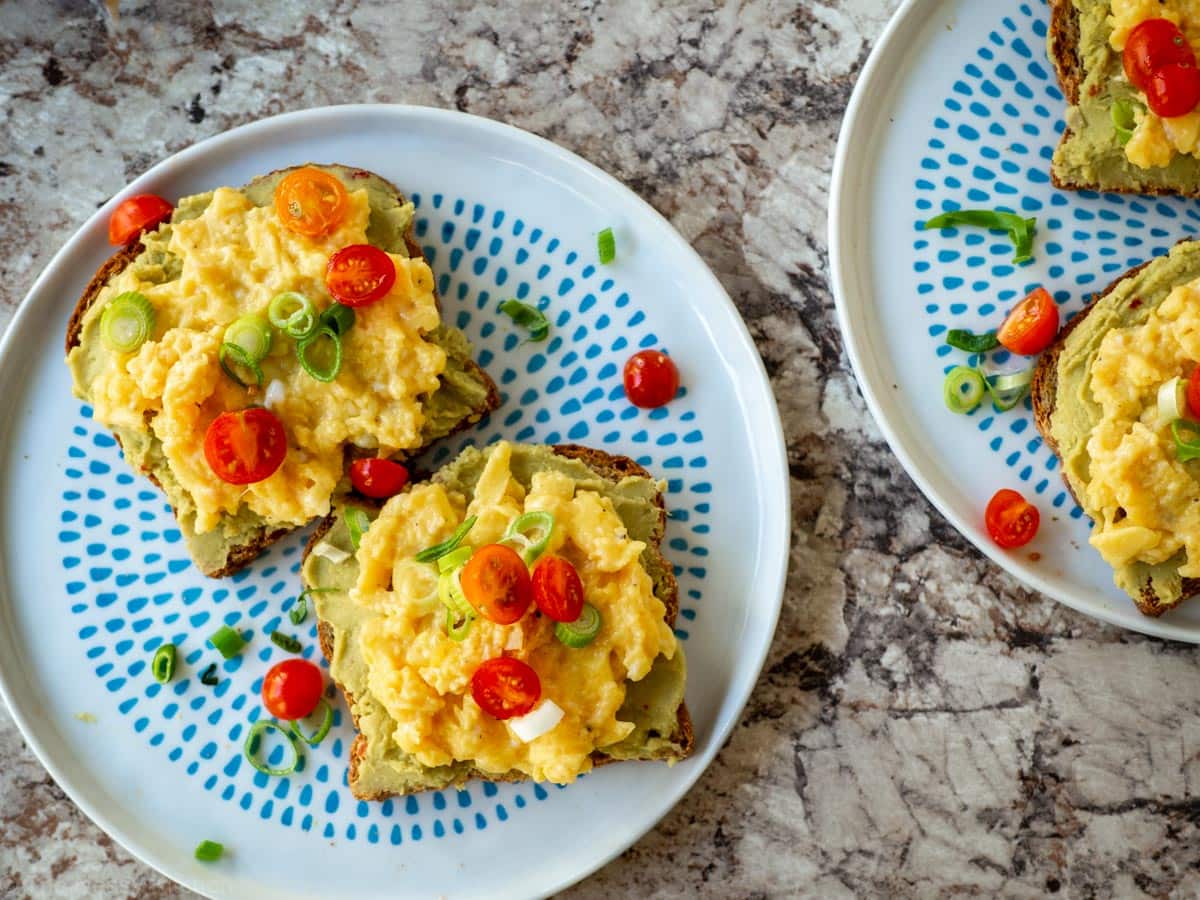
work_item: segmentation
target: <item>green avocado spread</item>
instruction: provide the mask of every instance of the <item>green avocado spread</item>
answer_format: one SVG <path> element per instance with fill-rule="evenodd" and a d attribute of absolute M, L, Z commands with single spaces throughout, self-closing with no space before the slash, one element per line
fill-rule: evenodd
<path fill-rule="evenodd" d="M 351 696 L 357 727 L 366 740 L 365 754 L 357 766 L 355 788 L 360 796 L 438 789 L 463 783 L 472 773 L 472 761 L 466 760 L 442 767 L 425 767 L 400 748 L 393 739 L 396 723 L 368 690 L 366 665 L 359 647 L 359 630 L 368 616 L 377 615 L 352 601 L 348 590 L 357 582 L 359 567 L 353 556 L 338 564 L 317 553 L 308 554 L 300 574 L 306 587 L 324 589 L 312 595 L 320 618 L 332 627 L 334 639 L 330 669 L 333 679 Z M 656 596 L 665 600 L 669 575 L 668 563 L 655 548 L 662 535 L 661 514 L 655 502 L 658 489 L 653 480 L 627 476 L 618 481 L 607 480 L 580 460 L 567 459 L 542 446 L 514 445 L 510 467 L 516 480 L 528 488 L 535 472 L 555 470 L 571 476 L 579 489 L 593 490 L 610 499 L 632 538 L 648 543 L 640 561 L 654 582 Z M 618 718 L 635 724 L 635 730 L 620 742 L 599 750 L 613 759 L 662 759 L 673 762 L 682 756 L 676 732 L 678 711 L 684 699 L 687 666 L 680 646 L 671 660 L 659 655 L 644 680 L 627 683 L 627 693 Z M 433 478 L 468 498 L 472 496 L 489 451 L 468 449 Z M 346 553 L 353 554 L 344 516 L 337 515 L 335 524 L 321 540 Z"/>
<path fill-rule="evenodd" d="M 217 528 L 199 535 L 194 531 L 195 504 L 174 478 L 161 451 L 161 445 L 151 432 L 116 426 L 113 430 L 120 440 L 126 459 L 134 468 L 148 473 L 162 488 L 175 512 L 194 561 L 208 575 L 224 570 L 236 548 L 251 546 L 275 530 L 272 523 L 243 506 L 236 514 L 224 517 Z M 465 421 L 477 421 L 487 402 L 488 388 L 473 365 L 471 345 L 461 331 L 443 324 L 428 337 L 444 348 L 448 359 L 437 390 L 425 401 L 422 436 L 425 446 L 450 433 Z M 367 189 L 371 212 L 366 236 L 374 246 L 399 255 L 411 256 L 405 237 L 414 216 L 412 204 L 400 202 L 392 185 L 373 174 L 339 165 L 318 167 L 338 177 L 349 190 Z M 181 261 L 168 250 L 172 223 L 197 218 L 202 214 L 212 198 L 212 192 L 181 198 L 169 222 L 142 236 L 142 251 L 131 264 L 140 279 L 163 284 L 181 276 Z M 110 351 L 99 338 L 100 315 L 91 315 L 85 320 L 77 345 L 68 353 L 67 362 L 72 374 L 75 395 L 89 401 L 89 387 Z M 257 207 L 272 203 L 276 186 L 288 172 L 282 171 L 258 178 L 241 190 Z"/>

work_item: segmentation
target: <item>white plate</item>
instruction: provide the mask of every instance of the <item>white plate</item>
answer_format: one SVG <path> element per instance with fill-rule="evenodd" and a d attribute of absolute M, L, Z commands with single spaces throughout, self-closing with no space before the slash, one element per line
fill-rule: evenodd
<path fill-rule="evenodd" d="M 283 654 L 266 639 L 298 590 L 299 534 L 229 581 L 208 581 L 191 567 L 161 496 L 143 480 L 130 478 L 113 442 L 72 397 L 61 342 L 68 315 L 93 271 L 109 255 L 105 226 L 115 200 L 98 211 L 51 262 L 24 302 L 0 347 L 0 498 L 0 688 L 32 748 L 71 797 L 110 834 L 148 863 L 198 892 L 231 897 L 535 896 L 562 888 L 621 852 L 682 798 L 726 739 L 760 670 L 778 614 L 788 552 L 788 482 L 780 423 L 762 365 L 741 319 L 716 279 L 668 223 L 614 179 L 552 144 L 504 125 L 457 113 L 410 107 L 348 106 L 279 116 L 207 140 L 154 167 L 125 191 L 178 197 L 310 160 L 362 166 L 395 182 L 418 203 L 418 237 L 430 250 L 448 319 L 464 328 L 505 396 L 502 408 L 478 428 L 438 451 L 439 460 L 470 440 L 578 441 L 633 456 L 670 481 L 667 552 L 679 566 L 683 610 L 677 626 L 691 664 L 687 695 L 698 738 L 694 758 L 677 766 L 634 764 L 606 767 L 567 788 L 482 784 L 379 804 L 354 802 L 345 785 L 346 752 L 353 733 L 343 710 L 331 738 L 309 753 L 304 772 L 270 782 L 239 760 L 246 724 L 257 712 L 259 678 Z M 653 414 L 634 409 L 621 396 L 619 368 L 634 348 L 666 347 L 680 364 L 686 395 Z M 203 643 L 222 620 L 254 632 L 251 647 L 224 669 L 218 689 L 201 686 L 196 675 L 215 655 Z M 544 305 L 556 328 L 546 345 L 522 344 L 495 304 L 514 293 Z M 181 674 L 162 690 L 145 671 L 154 645 L 165 638 L 181 645 Z M 619 255 L 611 267 L 594 265 L 597 230 L 613 226 Z M 205 837 L 224 843 L 229 853 L 216 865 L 193 861 L 193 848 Z M 311 658 L 316 644 L 312 619 L 300 630 Z"/>
<path fill-rule="evenodd" d="M 1198 234 L 1200 215 L 1195 201 L 1059 191 L 1048 182 L 1049 157 L 1061 134 L 1065 105 L 1044 49 L 1048 10 L 1041 0 L 1002 5 L 984 0 L 908 0 L 895 15 L 864 69 L 843 125 L 835 164 L 829 228 L 833 277 L 840 325 L 864 395 L 892 448 L 925 494 L 980 550 L 1023 582 L 1081 612 L 1137 631 L 1187 641 L 1200 642 L 1200 604 L 1187 604 L 1159 619 L 1146 619 L 1113 583 L 1111 570 L 1088 544 L 1089 524 L 1065 489 L 1056 461 L 1037 433 L 1029 406 L 996 415 L 988 403 L 967 417 L 953 415 L 942 405 L 943 372 L 968 356 L 943 345 L 946 328 L 994 329 L 1017 298 L 1040 283 L 1052 291 L 1067 316 L 1126 269 L 1167 250 L 1177 239 Z M 1034 262 L 1014 269 L 1009 240 L 979 229 L 923 232 L 917 224 L 950 207 L 1008 208 L 1038 218 Z M 983 531 L 983 509 L 1000 487 L 1018 488 L 1040 508 L 1043 521 L 1036 541 L 1014 553 L 1000 550 Z"/>

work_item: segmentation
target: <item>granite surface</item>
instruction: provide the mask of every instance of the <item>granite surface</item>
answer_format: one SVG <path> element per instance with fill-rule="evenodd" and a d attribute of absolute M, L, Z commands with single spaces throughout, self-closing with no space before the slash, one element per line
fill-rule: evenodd
<path fill-rule="evenodd" d="M 496 11 L 471 2 L 123 2 L 115 21 L 103 5 L 70 0 L 0 1 L 0 325 L 59 246 L 97 205 L 157 160 L 211 134 L 272 113 L 346 101 L 399 101 L 455 108 L 499 118 L 557 141 L 618 176 L 668 217 L 717 272 L 749 323 L 769 370 L 786 426 L 794 507 L 793 564 L 779 630 L 760 682 L 733 737 L 686 801 L 625 855 L 569 892 L 574 897 L 949 895 L 1157 896 L 1195 893 L 1200 862 L 1200 802 L 1192 793 L 1200 776 L 1200 661 L 1192 648 L 1142 638 L 1094 623 L 1024 590 L 974 551 L 921 496 L 886 447 L 859 396 L 834 324 L 825 237 L 826 200 L 837 127 L 858 71 L 896 0 L 813 0 L 708 4 L 635 0 L 554 5 L 531 2 Z M 0 897 L 181 897 L 186 893 L 128 856 L 78 812 L 29 753 L 6 713 L 0 710 Z"/>

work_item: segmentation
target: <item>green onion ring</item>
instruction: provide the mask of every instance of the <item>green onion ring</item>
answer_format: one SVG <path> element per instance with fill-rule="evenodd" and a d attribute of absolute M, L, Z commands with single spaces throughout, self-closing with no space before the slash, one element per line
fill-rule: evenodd
<path fill-rule="evenodd" d="M 545 511 L 531 511 L 516 517 L 509 525 L 500 543 L 513 542 L 522 545 L 519 551 L 527 566 L 532 565 L 544 552 L 550 540 L 555 524 L 554 515 Z M 536 534 L 540 532 L 540 536 L 535 541 L 528 536 L 527 531 L 532 531 Z"/>
<path fill-rule="evenodd" d="M 995 375 L 984 375 L 984 384 L 996 409 L 1002 412 L 1013 408 L 1027 395 L 1032 379 L 1034 369 L 1031 367 L 1020 372 Z"/>
<path fill-rule="evenodd" d="M 602 622 L 599 611 L 589 603 L 584 603 L 580 616 L 574 622 L 568 623 L 558 622 L 555 626 L 555 635 L 558 640 L 567 646 L 576 649 L 581 648 L 591 643 L 599 632 Z"/>
<path fill-rule="evenodd" d="M 354 325 L 356 321 L 356 315 L 353 308 L 334 302 L 320 315 L 319 324 L 330 328 L 340 336 L 344 336 Z"/>
<path fill-rule="evenodd" d="M 228 342 L 221 344 L 218 356 L 219 363 L 224 373 L 239 385 L 244 388 L 249 386 L 231 369 L 226 357 L 232 357 L 235 363 L 249 370 L 254 374 L 257 384 L 261 386 L 264 380 L 264 374 L 257 361 L 252 360 L 240 345 Z"/>
<path fill-rule="evenodd" d="M 330 730 L 333 719 L 333 711 L 331 706 L 323 696 L 319 701 L 319 706 L 324 708 L 324 715 L 322 723 L 315 733 L 310 736 L 305 736 L 299 727 L 301 720 L 291 720 L 290 725 L 290 730 L 295 737 L 312 747 L 318 746 L 327 735 Z"/>
<path fill-rule="evenodd" d="M 130 291 L 121 294 L 111 300 L 104 309 L 100 321 L 100 331 L 103 342 L 116 352 L 128 354 L 137 351 L 150 337 L 155 327 L 155 311 L 148 298 L 138 292 Z"/>
<path fill-rule="evenodd" d="M 471 626 L 475 618 L 475 615 L 457 617 L 451 609 L 446 608 L 446 617 L 445 628 L 447 636 L 454 641 L 461 642 L 468 636 Z"/>
<path fill-rule="evenodd" d="M 305 296 L 297 292 L 284 292 L 273 298 L 268 308 L 268 314 L 271 324 L 295 340 L 302 340 L 311 336 L 317 330 L 318 316 L 315 305 Z"/>
<path fill-rule="evenodd" d="M 326 383 L 333 382 L 341 370 L 343 350 L 340 336 L 330 326 L 321 325 L 308 337 L 296 343 L 296 356 L 302 367 L 310 376 L 319 381 Z M 332 342 L 334 359 L 331 365 L 326 368 L 318 368 L 308 357 L 309 352 L 323 336 Z"/>
<path fill-rule="evenodd" d="M 244 754 L 248 761 L 257 771 L 272 777 L 289 775 L 296 771 L 301 759 L 300 750 L 290 731 L 271 719 L 262 719 L 252 724 L 243 747 Z M 272 768 L 257 758 L 257 754 L 261 741 L 262 733 L 268 730 L 275 730 L 284 737 L 291 748 L 293 756 L 291 765 L 285 768 Z"/>
<path fill-rule="evenodd" d="M 470 559 L 474 552 L 472 548 L 468 547 L 459 547 L 437 560 L 438 567 L 440 573 L 448 573 L 464 565 Z"/>
<path fill-rule="evenodd" d="M 170 642 L 159 646 L 152 659 L 151 669 L 153 676 L 158 683 L 164 684 L 170 681 L 174 674 L 176 662 L 176 646 Z"/>
<path fill-rule="evenodd" d="M 953 412 L 960 414 L 968 413 L 978 407 L 984 397 L 986 389 L 986 380 L 978 371 L 966 366 L 957 366 L 947 373 L 943 386 L 943 398 L 946 406 Z"/>
<path fill-rule="evenodd" d="M 270 324 L 262 316 L 250 314 L 241 317 L 228 326 L 224 334 L 223 342 L 235 345 L 241 349 L 248 360 L 254 363 L 259 362 L 266 357 L 270 350 L 273 336 Z"/>

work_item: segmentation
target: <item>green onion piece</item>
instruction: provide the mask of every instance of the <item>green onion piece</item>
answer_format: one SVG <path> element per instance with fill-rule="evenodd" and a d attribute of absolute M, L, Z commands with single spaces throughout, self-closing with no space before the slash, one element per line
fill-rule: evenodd
<path fill-rule="evenodd" d="M 291 720 L 290 725 L 290 730 L 295 737 L 312 747 L 318 746 L 327 735 L 330 730 L 333 719 L 333 711 L 331 705 L 322 697 L 319 701 L 318 705 L 323 708 L 324 714 L 321 726 L 310 736 L 305 736 L 299 728 L 301 720 Z"/>
<path fill-rule="evenodd" d="M 1200 426 L 1179 418 L 1170 425 L 1175 442 L 1178 461 L 1188 461 L 1200 459 Z"/>
<path fill-rule="evenodd" d="M 174 644 L 168 643 L 159 646 L 152 659 L 151 669 L 153 676 L 158 683 L 164 684 L 170 681 L 174 674 L 177 648 Z"/>
<path fill-rule="evenodd" d="M 995 331 L 991 331 L 980 334 L 975 334 L 965 329 L 952 329 L 946 333 L 946 343 L 955 348 L 971 353 L 985 353 L 1000 346 Z"/>
<path fill-rule="evenodd" d="M 597 609 L 586 602 L 579 617 L 574 622 L 568 623 L 558 622 L 555 626 L 555 636 L 562 643 L 572 648 L 581 648 L 592 642 L 600 630 L 601 624 L 601 617 Z"/>
<path fill-rule="evenodd" d="M 416 554 L 415 558 L 418 562 L 429 563 L 437 560 L 456 549 L 477 521 L 477 516 L 471 516 L 459 526 L 449 539 L 425 549 Z"/>
<path fill-rule="evenodd" d="M 516 543 L 526 565 L 531 565 L 544 553 L 552 534 L 555 523 L 555 519 L 551 513 L 543 511 L 534 511 L 520 515 L 509 524 L 501 543 Z"/>
<path fill-rule="evenodd" d="M 475 615 L 459 617 L 454 612 L 447 607 L 446 614 L 445 630 L 448 637 L 455 641 L 461 642 L 468 636 L 471 626 L 475 618 Z"/>
<path fill-rule="evenodd" d="M 318 328 L 318 316 L 315 305 L 305 296 L 296 292 L 284 292 L 273 298 L 268 308 L 268 314 L 271 324 L 295 340 L 302 340 L 311 336 Z"/>
<path fill-rule="evenodd" d="M 367 514 L 362 508 L 354 506 L 347 506 L 344 510 L 344 517 L 349 533 L 350 540 L 354 551 L 358 550 L 363 536 L 369 528 L 370 520 Z"/>
<path fill-rule="evenodd" d="M 1034 369 L 1031 367 L 1021 372 L 997 375 L 984 375 L 984 383 L 995 407 L 999 411 L 1007 411 L 1016 406 L 1026 395 L 1032 380 Z"/>
<path fill-rule="evenodd" d="M 223 626 L 208 638 L 210 644 L 221 653 L 223 659 L 230 659 L 237 655 L 247 643 L 239 632 L 228 626 Z"/>
<path fill-rule="evenodd" d="M 470 559 L 474 552 L 472 548 L 468 547 L 460 547 L 437 560 L 439 571 L 441 573 L 448 573 L 464 565 Z"/>
<path fill-rule="evenodd" d="M 973 226 L 1006 231 L 1014 246 L 1013 264 L 1020 264 L 1032 259 L 1032 247 L 1036 224 L 1036 218 L 1025 218 L 1009 212 L 988 210 L 954 210 L 936 216 L 925 223 L 924 229 L 938 229 L 960 225 Z"/>
<path fill-rule="evenodd" d="M 1124 146 L 1131 138 L 1136 124 L 1133 105 L 1127 101 L 1119 100 L 1114 103 L 1110 112 L 1110 117 L 1119 142 Z"/>
<path fill-rule="evenodd" d="M 515 299 L 510 299 L 501 303 L 499 309 L 503 313 L 507 315 L 518 325 L 529 329 L 530 335 L 529 341 L 538 342 L 545 340 L 549 333 L 550 325 L 545 315 L 537 308 Z"/>
<path fill-rule="evenodd" d="M 269 776 L 285 776 L 294 772 L 298 767 L 300 760 L 300 751 L 291 732 L 275 721 L 264 719 L 254 723 L 249 730 L 243 749 L 244 754 L 252 766 L 258 771 Z M 258 758 L 258 751 L 262 743 L 262 734 L 268 730 L 273 730 L 283 735 L 292 751 L 292 759 L 291 764 L 284 768 L 272 768 Z"/>
<path fill-rule="evenodd" d="M 319 593 L 332 592 L 337 590 L 337 588 L 306 588 L 299 595 L 288 613 L 289 619 L 294 625 L 300 625 L 306 620 L 308 612 L 308 606 L 307 599 L 309 595 Z"/>
<path fill-rule="evenodd" d="M 615 239 L 611 228 L 606 228 L 598 234 L 597 240 L 599 261 L 602 264 L 609 264 L 615 260 Z"/>
<path fill-rule="evenodd" d="M 1186 417 L 1188 409 L 1185 380 L 1177 376 L 1160 385 L 1157 395 L 1157 402 L 1158 420 L 1160 425 L 1165 425 L 1174 420 Z"/>
<path fill-rule="evenodd" d="M 224 373 L 243 388 L 249 385 L 234 370 L 229 363 L 231 358 L 234 364 L 250 371 L 253 375 L 256 383 L 261 386 L 264 380 L 264 374 L 257 361 L 251 359 L 242 347 L 237 344 L 226 342 L 221 345 L 219 352 L 219 363 Z"/>
<path fill-rule="evenodd" d="M 202 840 L 193 853 L 196 860 L 204 862 L 215 862 L 221 858 L 224 849 L 222 844 L 208 840 Z"/>
<path fill-rule="evenodd" d="M 226 329 L 223 339 L 224 343 L 232 344 L 240 348 L 250 362 L 257 363 L 266 357 L 271 347 L 273 334 L 269 323 L 260 316 L 251 314 L 240 317 Z"/>
<path fill-rule="evenodd" d="M 200 682 L 207 686 L 216 686 L 219 682 L 219 678 L 217 668 L 217 664 L 213 663 L 204 669 L 200 676 Z"/>
<path fill-rule="evenodd" d="M 329 326 L 321 325 L 310 336 L 296 343 L 296 355 L 303 369 L 313 378 L 324 383 L 332 382 L 339 374 L 342 364 L 342 345 L 340 336 Z M 327 352 L 332 354 L 332 360 L 328 360 L 323 364 L 317 362 L 311 357 L 323 337 L 331 342 L 332 350 Z"/>
<path fill-rule="evenodd" d="M 100 322 L 101 339 L 114 351 L 126 354 L 133 353 L 150 338 L 155 326 L 155 311 L 148 298 L 137 292 L 130 291 L 121 294 L 111 300 L 103 311 Z"/>
<path fill-rule="evenodd" d="M 270 635 L 270 639 L 275 645 L 288 652 L 297 654 L 301 652 L 302 648 L 301 642 L 293 636 L 287 635 L 275 630 Z"/>
<path fill-rule="evenodd" d="M 981 403 L 985 393 L 985 379 L 978 371 L 966 366 L 957 366 L 947 373 L 943 386 L 943 396 L 945 404 L 951 411 L 960 414 L 971 412 Z"/>
<path fill-rule="evenodd" d="M 325 311 L 321 313 L 319 322 L 321 326 L 331 328 L 338 336 L 343 336 L 355 325 L 356 315 L 353 308 L 334 301 Z"/>
<path fill-rule="evenodd" d="M 460 580 L 461 569 L 439 574 L 438 589 L 438 597 L 442 604 L 458 618 L 467 618 L 475 615 L 475 610 L 463 593 Z"/>

